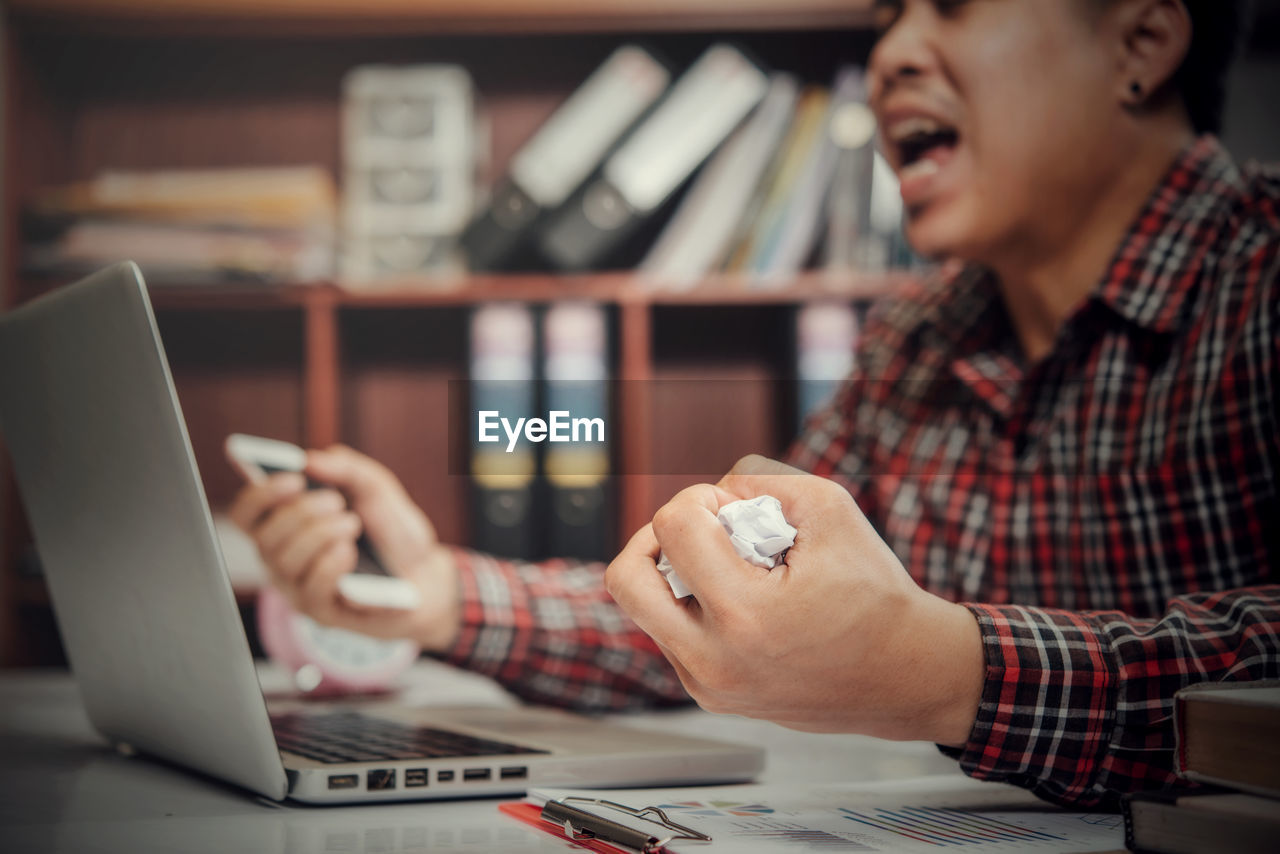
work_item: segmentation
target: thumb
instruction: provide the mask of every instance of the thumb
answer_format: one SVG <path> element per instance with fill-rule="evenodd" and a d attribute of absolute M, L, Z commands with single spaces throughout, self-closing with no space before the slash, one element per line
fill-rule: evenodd
<path fill-rule="evenodd" d="M 811 476 L 806 472 L 776 460 L 753 454 L 740 458 L 732 468 L 718 483 L 718 487 L 740 498 L 752 498 L 767 494 L 776 494 L 771 491 L 774 484 L 786 484 L 785 478 L 798 476 L 802 478 Z"/>
<path fill-rule="evenodd" d="M 392 471 L 378 461 L 340 443 L 325 449 L 309 451 L 306 474 L 343 492 L 353 508 L 364 522 L 366 532 L 381 557 L 393 568 L 410 566 L 420 561 L 438 542 L 431 522 L 414 502 Z"/>
<path fill-rule="evenodd" d="M 815 520 L 841 507 L 852 510 L 860 525 L 870 527 L 846 489 L 834 481 L 804 471 L 775 460 L 756 455 L 742 458 L 717 485 L 727 492 L 743 498 L 752 498 L 767 495 L 777 498 L 782 504 L 784 513 L 794 526 Z"/>
<path fill-rule="evenodd" d="M 306 475 L 324 484 L 336 487 L 347 495 L 352 504 L 359 504 L 379 498 L 398 483 L 388 470 L 375 460 L 345 445 L 335 444 L 323 450 L 309 450 L 307 456 Z"/>

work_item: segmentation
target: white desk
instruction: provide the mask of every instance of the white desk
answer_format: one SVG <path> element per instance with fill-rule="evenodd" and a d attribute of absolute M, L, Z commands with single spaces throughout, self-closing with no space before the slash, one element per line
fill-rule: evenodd
<path fill-rule="evenodd" d="M 499 814 L 495 798 L 336 808 L 276 804 L 228 786 L 152 760 L 119 756 L 93 732 L 83 711 L 73 679 L 62 671 L 0 671 L 0 852 L 264 852 L 490 852 L 558 852 L 582 850 Z M 694 709 L 620 717 L 621 722 L 640 728 L 675 727 L 716 738 L 762 743 L 767 747 L 767 766 L 759 782 L 796 783 L 889 779 L 960 771 L 931 744 L 886 742 L 859 736 L 823 736 L 798 733 L 760 722 L 714 716 Z M 404 699 L 416 703 L 511 704 L 513 700 L 488 680 L 425 661 L 409 677 Z M 261 678 L 268 690 L 283 683 L 279 673 L 266 668 Z"/>

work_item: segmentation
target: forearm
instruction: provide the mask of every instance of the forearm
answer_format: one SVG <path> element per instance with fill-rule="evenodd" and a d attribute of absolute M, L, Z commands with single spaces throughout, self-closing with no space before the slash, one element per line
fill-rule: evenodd
<path fill-rule="evenodd" d="M 1113 805 L 1124 792 L 1171 788 L 1187 784 L 1174 771 L 1173 694 L 1188 684 L 1212 681 L 1242 681 L 1280 676 L 1280 587 L 1271 586 L 1176 598 L 1160 619 L 1135 620 L 1117 612 L 1084 613 L 1010 606 L 970 605 L 982 631 L 987 676 L 973 732 L 964 748 L 953 752 L 970 775 L 1026 785 L 1047 799 L 1080 806 Z"/>
<path fill-rule="evenodd" d="M 671 668 L 654 643 L 614 604 L 603 586 L 603 565 L 554 560 L 537 563 L 510 561 L 455 548 L 460 594 L 460 631 L 445 661 L 488 675 L 519 696 L 532 701 L 591 711 L 617 710 L 690 701 Z"/>

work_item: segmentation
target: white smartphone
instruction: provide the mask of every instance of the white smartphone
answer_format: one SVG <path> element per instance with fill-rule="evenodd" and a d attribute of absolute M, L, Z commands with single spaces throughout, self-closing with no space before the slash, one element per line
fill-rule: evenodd
<path fill-rule="evenodd" d="M 354 603 L 367 606 L 407 610 L 415 610 L 422 602 L 417 588 L 408 581 L 391 575 L 378 556 L 367 536 L 362 534 L 357 540 L 358 563 L 355 571 L 339 578 L 338 587 L 343 596 Z M 228 436 L 225 442 L 227 453 L 248 481 L 258 482 L 277 472 L 301 472 L 306 466 L 306 452 L 300 447 L 283 441 L 236 433 Z M 319 488 L 319 484 L 312 483 L 310 488 Z"/>

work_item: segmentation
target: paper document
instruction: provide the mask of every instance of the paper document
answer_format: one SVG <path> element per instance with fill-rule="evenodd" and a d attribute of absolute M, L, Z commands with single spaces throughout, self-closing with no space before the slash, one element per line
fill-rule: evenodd
<path fill-rule="evenodd" d="M 603 798 L 634 807 L 659 806 L 671 820 L 711 836 L 712 842 L 674 841 L 665 849 L 673 854 L 729 850 L 739 854 L 774 854 L 809 851 L 852 852 L 936 852 L 941 848 L 993 852 L 1082 852 L 1124 849 L 1123 821 L 1120 815 L 1069 812 L 1054 809 L 1022 789 L 948 775 L 883 782 L 791 787 L 758 785 L 594 792 L 545 789 L 533 789 L 526 800 L 537 805 L 565 797 Z M 660 837 L 668 835 L 660 826 L 600 807 L 592 807 L 593 812 Z"/>

